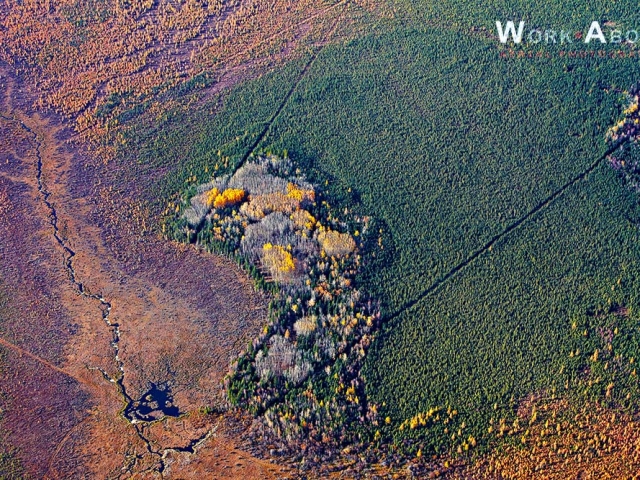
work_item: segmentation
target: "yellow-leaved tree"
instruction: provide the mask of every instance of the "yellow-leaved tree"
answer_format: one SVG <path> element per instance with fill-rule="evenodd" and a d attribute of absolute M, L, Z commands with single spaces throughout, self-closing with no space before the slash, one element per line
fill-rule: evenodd
<path fill-rule="evenodd" d="M 274 279 L 281 282 L 290 280 L 295 270 L 295 262 L 293 256 L 285 247 L 278 245 L 274 245 L 268 243 L 263 246 L 262 262 L 263 266 L 267 268 Z"/>
<path fill-rule="evenodd" d="M 227 189 L 222 192 L 220 192 L 218 188 L 214 188 L 207 193 L 207 203 L 210 207 L 218 209 L 235 205 L 243 201 L 245 197 L 245 192 L 241 189 Z"/>

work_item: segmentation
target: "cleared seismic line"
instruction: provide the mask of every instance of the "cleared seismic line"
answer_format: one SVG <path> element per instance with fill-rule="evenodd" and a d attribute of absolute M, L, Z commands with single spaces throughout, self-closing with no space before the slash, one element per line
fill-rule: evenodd
<path fill-rule="evenodd" d="M 255 151 L 259 145 L 266 136 L 272 126 L 286 106 L 297 88 L 315 62 L 317 58 L 326 45 L 328 40 L 335 31 L 344 11 L 338 15 L 329 31 L 319 47 L 317 47 L 292 85 L 273 114 L 265 124 L 261 132 L 231 172 L 231 177 L 245 164 L 248 159 Z"/>
<path fill-rule="evenodd" d="M 383 324 L 393 320 L 406 311 L 410 309 L 445 283 L 454 277 L 462 270 L 486 252 L 499 241 L 521 226 L 542 210 L 552 203 L 568 189 L 585 178 L 591 173 L 610 155 L 615 151 L 622 146 L 622 142 L 610 148 L 600 157 L 588 167 L 552 193 L 539 203 L 523 216 L 508 226 L 502 231 L 494 236 L 480 248 L 460 263 L 455 266 L 447 273 L 438 279 L 414 299 L 404 305 L 394 312 L 383 318 Z"/>
<path fill-rule="evenodd" d="M 0 346 L 13 350 L 21 356 L 25 356 L 28 357 L 44 366 L 45 366 L 52 370 L 71 378 L 80 383 L 84 383 L 83 381 L 73 376 L 73 375 L 58 367 L 46 360 L 16 345 L 0 337 Z"/>

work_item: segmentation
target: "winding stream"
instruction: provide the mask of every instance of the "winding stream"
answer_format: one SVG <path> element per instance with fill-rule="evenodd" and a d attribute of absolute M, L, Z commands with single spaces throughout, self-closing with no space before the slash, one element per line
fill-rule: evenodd
<path fill-rule="evenodd" d="M 116 369 L 114 373 L 97 366 L 86 366 L 90 370 L 95 370 L 108 382 L 114 385 L 121 396 L 122 404 L 119 413 L 134 429 L 141 443 L 142 451 L 127 454 L 120 476 L 125 477 L 132 475 L 136 464 L 148 454 L 154 458 L 153 465 L 147 469 L 138 473 L 152 472 L 157 473 L 162 477 L 171 462 L 168 456 L 172 452 L 179 453 L 196 454 L 198 450 L 210 437 L 214 436 L 218 426 L 212 426 L 202 433 L 181 446 L 164 446 L 156 444 L 156 440 L 152 440 L 148 428 L 155 422 L 161 421 L 167 417 L 179 417 L 183 414 L 173 400 L 170 383 L 150 384 L 149 388 L 141 395 L 140 399 L 132 398 L 125 385 L 125 366 L 120 354 L 121 329 L 119 323 L 112 319 L 112 301 L 101 292 L 94 292 L 82 282 L 75 266 L 77 252 L 72 248 L 64 226 L 60 229 L 58 224 L 64 225 L 63 218 L 59 218 L 56 203 L 57 195 L 47 188 L 47 177 L 50 166 L 49 161 L 50 140 L 37 125 L 30 121 L 27 114 L 15 108 L 12 101 L 13 95 L 14 79 L 0 70 L 0 81 L 4 79 L 4 91 L 0 91 L 0 118 L 15 125 L 28 134 L 35 153 L 35 184 L 37 188 L 39 200 L 45 207 L 55 241 L 62 251 L 64 269 L 73 289 L 79 295 L 98 303 L 101 313 L 101 317 L 110 332 L 109 339 L 112 350 L 112 356 Z"/>
<path fill-rule="evenodd" d="M 121 411 L 122 416 L 135 428 L 137 435 L 144 443 L 148 452 L 159 458 L 159 471 L 161 475 L 165 468 L 164 453 L 168 450 L 195 452 L 194 447 L 206 439 L 211 432 L 192 441 L 188 448 L 164 449 L 160 451 L 154 450 L 149 440 L 144 434 L 144 424 L 158 419 L 140 411 L 148 407 L 144 401 L 135 401 L 129 394 L 124 383 L 125 371 L 123 362 L 120 358 L 120 346 L 121 333 L 119 324 L 110 320 L 112 305 L 106 297 L 99 293 L 92 293 L 78 278 L 73 264 L 76 253 L 61 234 L 58 225 L 58 217 L 55 205 L 50 198 L 52 194 L 47 188 L 43 178 L 42 142 L 38 133 L 19 118 L 10 110 L 11 117 L 0 113 L 0 118 L 10 122 L 15 122 L 33 138 L 36 158 L 36 180 L 38 192 L 49 213 L 49 223 L 53 229 L 53 236 L 57 244 L 62 248 L 64 257 L 64 266 L 70 281 L 79 295 L 99 302 L 102 318 L 111 333 L 111 344 L 113 351 L 113 358 L 119 372 L 117 376 L 113 377 L 100 367 L 88 367 L 89 369 L 99 371 L 105 379 L 116 386 L 123 399 L 124 405 Z M 163 415 L 178 416 L 180 413 L 176 406 L 167 412 L 162 408 Z M 10 96 L 10 89 L 4 93 Z M 145 396 L 149 395 L 148 391 Z"/>

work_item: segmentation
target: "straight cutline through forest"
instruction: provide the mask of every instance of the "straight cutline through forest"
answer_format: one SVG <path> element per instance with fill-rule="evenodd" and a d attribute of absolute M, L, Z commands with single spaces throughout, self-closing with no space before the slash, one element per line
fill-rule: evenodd
<path fill-rule="evenodd" d="M 480 248 L 464 260 L 452 268 L 443 276 L 434 282 L 415 298 L 388 315 L 382 317 L 382 323 L 383 329 L 390 322 L 428 296 L 487 251 L 496 243 L 524 224 L 540 211 L 548 206 L 565 192 L 569 188 L 586 177 L 592 172 L 610 155 L 623 145 L 619 143 L 611 147 L 594 162 L 584 170 L 549 195 L 524 215 L 494 236 Z M 324 42 L 312 55 L 274 113 L 266 123 L 262 131 L 231 171 L 231 175 L 235 174 L 246 162 L 256 150 L 286 106 L 292 96 L 318 57 L 324 47 Z M 327 36 L 328 37 L 334 32 L 342 13 L 337 18 Z"/>
<path fill-rule="evenodd" d="M 622 147 L 624 141 L 611 147 L 587 168 L 553 192 L 524 215 L 508 226 L 501 232 L 494 236 L 483 246 L 467 258 L 455 266 L 447 273 L 428 287 L 413 300 L 411 300 L 394 312 L 382 318 L 383 328 L 403 313 L 413 307 L 436 290 L 445 283 L 454 277 L 462 270 L 486 252 L 496 243 L 524 224 L 539 212 L 551 204 L 565 193 L 571 187 L 585 178 L 600 166 L 605 159 L 617 150 Z"/>
<path fill-rule="evenodd" d="M 390 327 L 389 323 L 427 297 L 480 257 L 484 253 L 490 250 L 492 246 L 532 219 L 535 215 L 549 206 L 565 193 L 568 189 L 584 179 L 595 170 L 613 153 L 622 146 L 622 142 L 611 147 L 586 168 L 547 196 L 522 216 L 492 237 L 482 246 L 465 259 L 453 267 L 444 275 L 435 281 L 415 298 L 382 318 L 382 325 L 383 331 Z M 231 175 L 238 171 L 255 152 L 266 137 L 272 127 L 287 105 L 289 101 L 315 62 L 325 46 L 324 41 L 312 54 L 274 112 L 269 118 L 258 136 L 231 171 Z M 341 17 L 342 12 L 337 18 L 328 34 L 327 39 L 334 32 Z M 199 225 L 196 229 L 196 232 L 203 226 Z"/>
<path fill-rule="evenodd" d="M 321 52 L 325 47 L 328 40 L 335 31 L 342 16 L 345 13 L 346 7 L 336 18 L 331 28 L 324 39 L 321 45 L 312 53 L 310 58 L 285 96 L 274 113 L 266 123 L 263 129 L 256 139 L 231 172 L 232 177 L 245 163 L 248 159 L 255 151 L 259 145 L 266 136 L 272 126 L 284 109 L 295 91 L 306 75 L 309 70 L 313 65 Z M 341 4 L 347 5 L 347 0 L 342 0 L 332 8 L 338 7 Z"/>
<path fill-rule="evenodd" d="M 311 55 L 311 56 L 274 112 L 265 124 L 261 132 L 245 153 L 231 171 L 230 174 L 232 176 L 240 169 L 253 154 L 269 132 L 271 128 L 286 106 L 299 85 L 305 77 L 310 68 L 312 67 L 319 55 L 326 45 L 328 40 L 335 31 L 344 12 L 344 9 L 337 17 L 322 43 Z M 201 229 L 203 225 L 202 223 L 196 226 L 196 234 L 192 242 L 197 243 L 197 234 Z M 335 8 L 342 4 L 347 5 L 348 0 L 343 0 L 331 8 Z"/>

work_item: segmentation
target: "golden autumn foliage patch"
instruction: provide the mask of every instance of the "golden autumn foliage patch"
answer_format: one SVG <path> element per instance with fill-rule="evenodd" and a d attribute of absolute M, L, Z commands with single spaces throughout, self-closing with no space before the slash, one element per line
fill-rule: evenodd
<path fill-rule="evenodd" d="M 303 189 L 293 183 L 289 182 L 287 186 L 287 197 L 295 200 L 301 203 L 304 201 L 313 202 L 315 199 L 315 194 L 314 190 L 310 189 Z"/>
<path fill-rule="evenodd" d="M 218 188 L 214 188 L 207 193 L 207 204 L 213 208 L 220 209 L 236 205 L 244 200 L 245 196 L 244 190 L 240 189 L 227 189 L 222 192 L 220 192 Z"/>
<path fill-rule="evenodd" d="M 309 230 L 313 229 L 316 224 L 316 220 L 314 216 L 306 210 L 302 209 L 298 209 L 291 214 L 291 219 L 298 228 L 303 228 Z"/>
<path fill-rule="evenodd" d="M 278 245 L 274 245 L 268 243 L 263 246 L 263 251 L 262 262 L 263 266 L 267 268 L 273 277 L 280 280 L 285 276 L 295 271 L 295 262 L 293 256 L 285 247 Z"/>
<path fill-rule="evenodd" d="M 354 251 L 356 247 L 355 240 L 347 233 L 342 233 L 331 230 L 320 231 L 318 235 L 318 239 L 324 252 L 329 256 L 341 256 L 346 255 Z"/>

